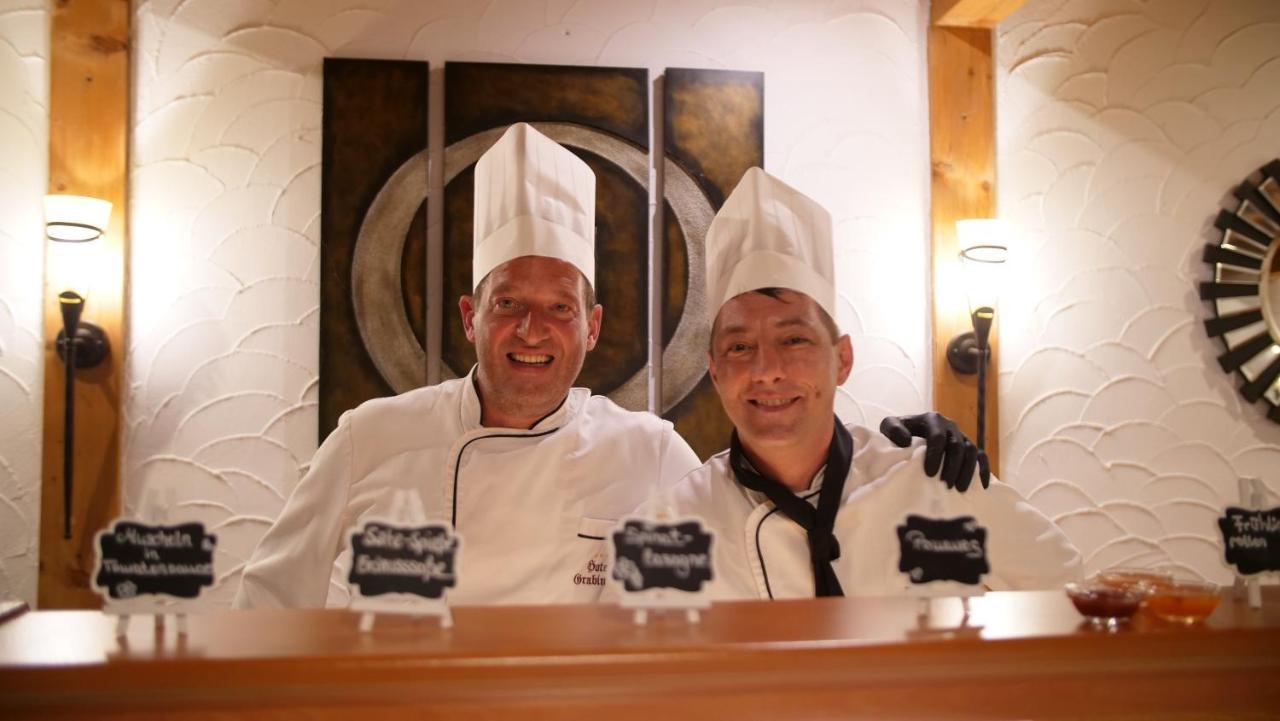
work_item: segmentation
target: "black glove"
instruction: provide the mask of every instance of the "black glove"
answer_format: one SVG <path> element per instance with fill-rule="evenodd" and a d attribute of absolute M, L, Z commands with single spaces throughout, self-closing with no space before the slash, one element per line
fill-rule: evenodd
<path fill-rule="evenodd" d="M 990 479 L 989 461 L 984 451 L 979 449 L 958 427 L 953 421 L 934 411 L 919 415 L 884 418 L 879 431 L 896 445 L 904 448 L 910 446 L 913 437 L 926 438 L 926 452 L 924 460 L 924 470 L 928 476 L 937 475 L 941 467 L 941 478 L 948 486 L 962 493 L 968 490 L 976 466 L 984 489 L 989 487 Z"/>

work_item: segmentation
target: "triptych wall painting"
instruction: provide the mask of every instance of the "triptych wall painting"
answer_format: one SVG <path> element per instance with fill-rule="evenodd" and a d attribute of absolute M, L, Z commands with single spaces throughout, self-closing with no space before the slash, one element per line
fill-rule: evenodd
<path fill-rule="evenodd" d="M 657 121 L 649 103 L 651 80 L 648 69 L 450 62 L 444 66 L 443 157 L 429 157 L 428 65 L 420 62 L 328 59 L 324 67 L 320 388 L 320 438 L 327 436 L 343 412 L 367 400 L 465 374 L 475 361 L 474 349 L 464 336 L 456 299 L 470 291 L 474 162 L 514 122 L 528 122 L 581 157 L 597 175 L 596 292 L 606 316 L 597 348 L 588 355 L 577 383 L 634 410 L 649 410 L 668 418 L 702 458 L 726 447 L 730 428 L 706 374 L 707 327 L 702 247 L 711 218 L 749 166 L 763 165 L 763 74 L 740 71 L 667 69 L 652 87 L 662 106 Z M 433 235 L 428 229 L 428 207 L 440 202 L 443 228 Z M 662 158 L 653 157 L 650 121 L 661 124 Z M 650 358 L 660 358 L 658 390 L 650 400 Z M 651 216 L 650 184 L 662 188 L 661 212 Z M 432 332 L 432 298 L 439 298 L 438 325 Z"/>

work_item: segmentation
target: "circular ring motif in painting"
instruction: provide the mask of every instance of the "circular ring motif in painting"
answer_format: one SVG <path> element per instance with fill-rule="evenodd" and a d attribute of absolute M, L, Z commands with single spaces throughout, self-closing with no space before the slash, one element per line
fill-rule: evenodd
<path fill-rule="evenodd" d="M 415 211 L 427 197 L 428 155 L 424 150 L 414 155 L 391 175 L 375 197 L 359 229 L 352 265 L 352 295 L 355 315 L 364 345 L 380 374 L 397 393 L 426 385 L 426 352 L 416 340 L 399 293 L 387 292 L 400 286 L 402 250 Z M 673 335 L 662 356 L 664 373 L 660 412 L 666 413 L 692 391 L 702 377 L 701 359 L 709 340 L 705 321 L 706 300 L 703 269 L 704 238 L 715 212 L 691 176 L 675 163 L 664 158 L 665 200 L 670 204 L 685 239 L 685 247 L 690 274 L 683 311 Z M 587 150 L 613 163 L 643 188 L 648 189 L 648 157 L 638 149 L 606 133 L 585 126 L 563 123 L 532 123 L 539 131 L 565 146 Z M 467 137 L 444 148 L 444 186 L 472 164 L 508 129 L 504 126 Z M 623 407 L 641 410 L 647 406 L 648 369 L 642 367 L 618 387 L 606 390 L 609 397 Z M 442 364 L 442 378 L 453 377 L 446 365 Z"/>

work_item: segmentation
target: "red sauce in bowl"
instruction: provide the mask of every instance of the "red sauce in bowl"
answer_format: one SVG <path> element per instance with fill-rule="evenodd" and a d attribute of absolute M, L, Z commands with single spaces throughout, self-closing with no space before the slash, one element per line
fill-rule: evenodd
<path fill-rule="evenodd" d="M 1143 593 L 1096 584 L 1068 584 L 1066 592 L 1075 607 L 1083 616 L 1101 621 L 1117 621 L 1127 619 L 1137 611 L 1143 601 Z"/>

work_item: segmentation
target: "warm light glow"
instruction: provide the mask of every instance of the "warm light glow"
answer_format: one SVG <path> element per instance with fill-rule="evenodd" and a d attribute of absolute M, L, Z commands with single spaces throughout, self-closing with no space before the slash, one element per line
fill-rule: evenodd
<path fill-rule="evenodd" d="M 981 308 L 997 309 L 1002 283 L 1003 267 L 1007 259 L 1009 234 L 1006 223 L 998 219 L 965 219 L 956 221 L 957 239 L 960 250 L 966 295 L 971 313 Z"/>
<path fill-rule="evenodd" d="M 51 194 L 44 198 L 46 234 L 49 239 L 55 241 L 79 243 L 95 240 L 105 232 L 111 215 L 112 204 L 108 201 L 86 196 Z"/>
<path fill-rule="evenodd" d="M 98 239 L 90 242 L 61 242 L 51 241 L 46 244 L 46 268 L 48 287 L 55 295 L 63 291 L 71 290 L 87 298 L 94 295 L 99 291 L 106 292 L 103 275 L 110 266 L 105 264 L 106 256 L 104 247 L 105 239 Z"/>
<path fill-rule="evenodd" d="M 50 288 L 56 292 L 73 291 L 85 297 L 91 296 L 95 286 L 100 284 L 104 257 L 102 236 L 108 226 L 113 205 L 108 201 L 85 196 L 50 194 L 44 200 L 46 234 L 50 241 L 47 247 L 47 278 Z"/>
<path fill-rule="evenodd" d="M 1004 263 L 1007 259 L 1009 234 L 1006 223 L 999 219 L 964 219 L 956 221 L 957 240 L 962 258 L 989 263 Z"/>

